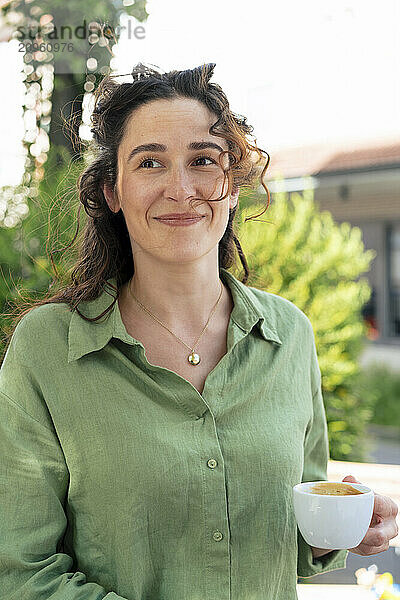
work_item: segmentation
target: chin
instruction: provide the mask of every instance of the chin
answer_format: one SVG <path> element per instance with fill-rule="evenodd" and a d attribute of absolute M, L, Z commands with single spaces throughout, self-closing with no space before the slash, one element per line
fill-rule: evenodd
<path fill-rule="evenodd" d="M 176 263 L 189 263 L 194 261 L 199 260 L 203 257 L 208 254 L 208 250 L 202 251 L 198 248 L 192 251 L 190 251 L 186 248 L 181 251 L 177 250 L 174 252 L 166 252 L 162 255 L 158 257 L 161 262 Z"/>

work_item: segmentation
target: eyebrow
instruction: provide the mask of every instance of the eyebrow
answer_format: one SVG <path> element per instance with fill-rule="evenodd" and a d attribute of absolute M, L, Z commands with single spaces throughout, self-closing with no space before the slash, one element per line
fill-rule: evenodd
<path fill-rule="evenodd" d="M 150 143 L 146 144 L 142 144 L 131 150 L 127 160 L 128 162 L 137 154 L 143 152 L 163 152 L 167 151 L 167 147 L 163 144 L 155 143 Z M 211 148 L 219 150 L 220 152 L 224 152 L 223 148 L 217 144 L 213 142 L 209 141 L 198 141 L 196 142 L 191 142 L 188 146 L 188 150 L 203 150 Z"/>

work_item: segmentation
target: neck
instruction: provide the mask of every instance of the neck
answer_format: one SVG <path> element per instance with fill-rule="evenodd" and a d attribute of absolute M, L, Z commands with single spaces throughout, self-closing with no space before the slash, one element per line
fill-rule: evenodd
<path fill-rule="evenodd" d="M 217 259 L 211 265 L 209 261 L 179 264 L 161 263 L 146 265 L 146 259 L 142 257 L 139 261 L 135 259 L 135 273 L 130 282 L 123 286 L 122 299 L 128 314 L 144 316 L 156 324 L 152 317 L 146 313 L 135 300 L 129 290 L 128 286 L 140 303 L 166 326 L 178 335 L 183 332 L 189 337 L 197 337 L 205 325 L 220 295 L 222 286 L 222 294 L 207 329 L 211 331 L 217 327 L 222 315 L 231 310 L 231 298 L 229 290 L 220 281 Z"/>

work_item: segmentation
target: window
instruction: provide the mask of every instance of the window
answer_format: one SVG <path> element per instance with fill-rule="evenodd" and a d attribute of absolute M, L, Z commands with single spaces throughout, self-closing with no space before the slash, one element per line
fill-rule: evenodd
<path fill-rule="evenodd" d="M 374 287 L 372 287 L 371 295 L 369 301 L 363 306 L 362 311 L 362 316 L 367 327 L 366 337 L 371 340 L 375 340 L 380 337 L 380 333 L 378 329 L 376 313 L 377 313 L 376 300 L 376 291 Z"/>
<path fill-rule="evenodd" d="M 389 243 L 388 247 L 389 251 L 389 335 L 392 337 L 400 337 L 400 223 L 399 223 L 392 226 L 389 230 Z"/>

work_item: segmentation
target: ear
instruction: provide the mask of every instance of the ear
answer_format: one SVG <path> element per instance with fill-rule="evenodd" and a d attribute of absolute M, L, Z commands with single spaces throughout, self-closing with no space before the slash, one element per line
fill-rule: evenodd
<path fill-rule="evenodd" d="M 108 205 L 110 209 L 113 213 L 117 213 L 121 208 L 119 200 L 116 193 L 115 193 L 113 188 L 109 182 L 105 182 L 102 187 L 104 196 Z"/>
<path fill-rule="evenodd" d="M 237 205 L 240 189 L 238 186 L 236 186 L 232 188 L 232 192 L 230 196 L 229 204 L 229 208 L 232 209 Z"/>

